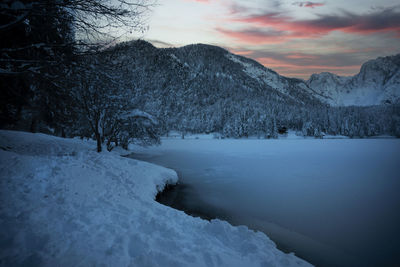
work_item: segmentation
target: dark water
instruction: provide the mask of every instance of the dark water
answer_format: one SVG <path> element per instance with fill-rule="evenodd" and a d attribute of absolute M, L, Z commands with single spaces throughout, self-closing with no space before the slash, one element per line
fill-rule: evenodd
<path fill-rule="evenodd" d="M 283 251 L 292 252 L 318 266 L 400 266 L 400 140 L 314 140 L 272 141 L 252 141 L 176 140 L 167 142 L 161 147 L 138 154 L 134 154 L 133 158 L 145 160 L 177 170 L 180 178 L 180 184 L 167 190 L 156 199 L 162 203 L 206 219 L 218 218 L 226 220 L 235 225 L 246 225 L 253 229 L 265 232 Z"/>

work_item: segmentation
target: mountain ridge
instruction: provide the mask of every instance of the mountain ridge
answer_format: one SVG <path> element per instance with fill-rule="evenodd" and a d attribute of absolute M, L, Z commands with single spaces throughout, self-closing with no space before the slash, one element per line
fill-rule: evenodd
<path fill-rule="evenodd" d="M 361 67 L 359 73 L 353 76 L 341 76 L 328 72 L 324 72 L 317 74 L 312 74 L 310 78 L 306 81 L 307 85 L 317 93 L 316 97 L 325 102 L 333 106 L 368 106 L 386 104 L 398 104 L 400 101 L 400 54 L 391 56 L 381 57 L 365 62 Z"/>
<path fill-rule="evenodd" d="M 252 71 L 247 71 L 250 77 L 264 81 L 266 86 L 270 86 L 284 94 L 290 95 L 287 89 L 289 80 L 294 83 L 306 93 L 316 98 L 323 103 L 333 106 L 371 106 L 385 104 L 396 104 L 400 103 L 400 54 L 372 59 L 367 61 L 360 66 L 360 70 L 358 74 L 351 76 L 342 76 L 329 72 L 324 72 L 312 74 L 308 80 L 305 80 L 284 76 L 253 59 L 232 53 L 225 49 L 217 46 L 199 43 L 201 44 L 192 44 L 176 48 L 163 48 L 167 50 L 193 49 L 195 47 L 224 51 L 231 60 L 242 65 L 247 69 L 252 66 Z"/>
<path fill-rule="evenodd" d="M 400 116 L 390 116 L 398 113 L 398 108 L 390 105 L 374 107 L 351 107 L 337 108 L 330 106 L 325 102 L 324 95 L 309 87 L 305 81 L 294 78 L 287 78 L 251 59 L 231 53 L 225 49 L 215 46 L 200 44 L 186 46 L 178 48 L 157 48 L 145 41 L 134 41 L 120 44 L 98 54 L 114 73 L 124 73 L 123 80 L 118 81 L 131 87 L 133 105 L 138 109 L 153 115 L 160 120 L 161 131 L 176 130 L 183 132 L 217 132 L 227 137 L 244 137 L 252 135 L 269 138 L 277 136 L 277 130 L 281 127 L 298 131 L 307 136 L 319 136 L 323 133 L 353 136 L 369 136 L 384 134 L 400 135 L 400 129 L 395 127 Z M 371 129 L 371 122 L 380 121 Z"/>
<path fill-rule="evenodd" d="M 342 76 L 328 72 L 324 72 L 312 74 L 308 80 L 304 80 L 296 78 L 284 76 L 253 59 L 231 53 L 226 49 L 218 46 L 199 43 L 197 44 L 191 44 L 175 48 L 157 48 L 150 43 L 143 40 L 139 40 L 131 43 L 137 46 L 141 41 L 141 46 L 146 45 L 152 49 L 164 51 L 173 55 L 177 54 L 180 61 L 186 63 L 188 57 L 192 56 L 195 49 L 198 57 L 199 50 L 210 52 L 223 54 L 232 61 L 239 64 L 243 67 L 243 71 L 250 77 L 257 81 L 262 86 L 269 87 L 295 100 L 301 101 L 305 98 L 314 98 L 324 104 L 328 104 L 332 106 L 371 106 L 385 104 L 396 104 L 400 103 L 400 54 L 384 57 L 380 57 L 368 61 L 361 65 L 359 73 L 353 76 Z"/>

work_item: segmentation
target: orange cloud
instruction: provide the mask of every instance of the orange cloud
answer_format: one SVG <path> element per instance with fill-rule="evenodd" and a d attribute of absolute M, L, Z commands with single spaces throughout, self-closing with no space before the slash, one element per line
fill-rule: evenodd
<path fill-rule="evenodd" d="M 234 54 L 241 55 L 250 55 L 254 52 L 250 50 L 241 50 L 229 49 L 230 52 Z"/>
<path fill-rule="evenodd" d="M 282 60 L 266 57 L 259 58 L 254 58 L 259 62 L 265 66 L 265 67 L 270 68 L 276 71 L 280 74 L 289 77 L 296 77 L 304 79 L 308 79 L 311 73 L 318 73 L 326 71 L 335 73 L 339 75 L 353 75 L 357 73 L 360 69 L 360 65 L 353 65 L 339 66 L 319 64 L 299 64 L 295 62 L 291 62 L 286 60 Z M 299 55 L 297 58 L 301 58 Z M 313 56 L 316 58 L 318 56 Z M 290 59 L 290 56 L 287 57 Z"/>

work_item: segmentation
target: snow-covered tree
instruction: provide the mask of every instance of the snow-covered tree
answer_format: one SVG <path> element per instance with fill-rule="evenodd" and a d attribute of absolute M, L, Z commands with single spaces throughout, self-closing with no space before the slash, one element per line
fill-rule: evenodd
<path fill-rule="evenodd" d="M 131 82 L 123 78 L 127 73 L 127 69 L 122 67 L 117 70 L 115 68 L 114 54 L 110 53 L 105 55 L 100 55 L 84 56 L 76 67 L 72 76 L 74 79 L 71 84 L 71 93 L 74 103 L 71 108 L 77 111 L 85 119 L 83 124 L 77 126 L 83 128 L 83 132 L 88 132 L 85 129 L 89 128 L 91 133 L 97 142 L 97 150 L 99 153 L 102 149 L 102 145 L 105 141 L 109 150 L 115 145 L 120 144 L 126 148 L 134 139 L 142 139 L 145 144 L 159 141 L 159 133 L 157 129 L 157 120 L 147 113 L 139 110 L 135 107 L 133 90 L 130 88 Z"/>

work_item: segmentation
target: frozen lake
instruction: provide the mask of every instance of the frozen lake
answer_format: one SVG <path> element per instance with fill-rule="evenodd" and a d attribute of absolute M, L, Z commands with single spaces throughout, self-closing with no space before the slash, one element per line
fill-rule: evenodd
<path fill-rule="evenodd" d="M 311 139 L 289 140 L 260 140 L 166 139 L 161 146 L 137 151 L 133 158 L 145 160 L 174 169 L 179 173 L 182 185 L 177 192 L 180 207 L 194 213 L 201 213 L 227 220 L 233 224 L 242 224 L 264 232 L 285 251 L 291 251 L 310 262 L 319 266 L 394 266 L 400 263 L 400 139 L 341 139 L 323 140 Z"/>

